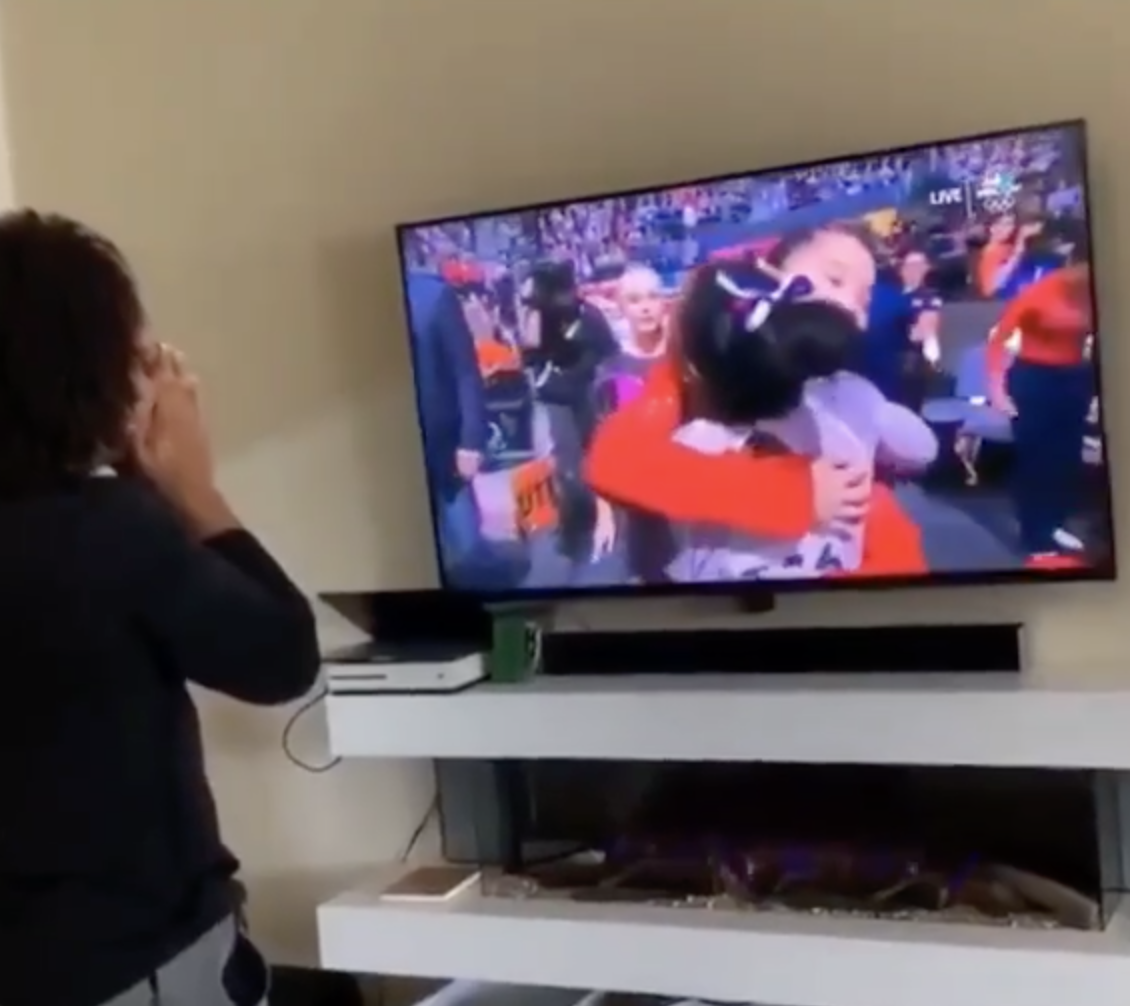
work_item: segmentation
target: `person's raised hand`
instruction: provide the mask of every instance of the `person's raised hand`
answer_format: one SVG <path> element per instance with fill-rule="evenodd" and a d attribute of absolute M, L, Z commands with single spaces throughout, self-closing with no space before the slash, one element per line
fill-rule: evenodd
<path fill-rule="evenodd" d="M 859 524 L 865 519 L 872 488 L 872 474 L 866 467 L 818 458 L 812 465 L 814 513 L 818 525 L 828 527 L 841 527 Z"/>
<path fill-rule="evenodd" d="M 216 486 L 213 454 L 200 404 L 197 379 L 188 366 L 183 354 L 167 344 L 157 344 L 148 350 L 139 384 L 138 402 L 131 427 L 132 451 L 137 468 L 199 537 L 209 537 L 239 525 Z"/>

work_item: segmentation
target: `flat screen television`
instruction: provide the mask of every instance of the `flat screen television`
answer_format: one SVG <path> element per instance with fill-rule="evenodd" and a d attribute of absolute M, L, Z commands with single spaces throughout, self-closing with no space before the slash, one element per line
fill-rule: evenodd
<path fill-rule="evenodd" d="M 740 592 L 1111 578 L 1115 568 L 1108 460 L 1100 392 L 1100 340 L 1095 308 L 1084 123 L 1065 122 L 785 167 L 402 225 L 397 232 L 431 510 L 443 587 L 501 600 L 696 590 Z"/>

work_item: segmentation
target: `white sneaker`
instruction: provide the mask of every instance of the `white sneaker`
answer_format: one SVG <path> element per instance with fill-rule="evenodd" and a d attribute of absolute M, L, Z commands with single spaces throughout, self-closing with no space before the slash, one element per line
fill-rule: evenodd
<path fill-rule="evenodd" d="M 1066 551 L 1079 552 L 1085 550 L 1085 544 L 1080 538 L 1063 528 L 1058 528 L 1053 535 L 1053 539 L 1058 547 Z"/>

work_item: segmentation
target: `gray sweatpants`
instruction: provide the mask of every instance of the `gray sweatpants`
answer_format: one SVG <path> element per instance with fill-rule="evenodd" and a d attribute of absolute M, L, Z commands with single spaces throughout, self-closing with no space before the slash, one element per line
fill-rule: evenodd
<path fill-rule="evenodd" d="M 146 980 L 106 1003 L 105 1006 L 266 1006 L 269 987 L 269 972 L 264 958 L 241 932 L 233 918 L 220 924 Z"/>

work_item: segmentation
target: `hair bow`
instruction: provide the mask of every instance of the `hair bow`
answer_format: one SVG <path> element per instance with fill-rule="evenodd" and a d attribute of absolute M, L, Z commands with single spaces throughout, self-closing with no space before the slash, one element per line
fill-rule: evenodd
<path fill-rule="evenodd" d="M 811 296 L 814 288 L 812 283 L 807 277 L 799 275 L 782 277 L 773 288 L 768 290 L 743 287 L 724 272 L 717 272 L 716 283 L 736 301 L 738 309 L 744 314 L 744 329 L 750 333 L 765 324 L 775 307 L 781 303 L 802 300 Z"/>

